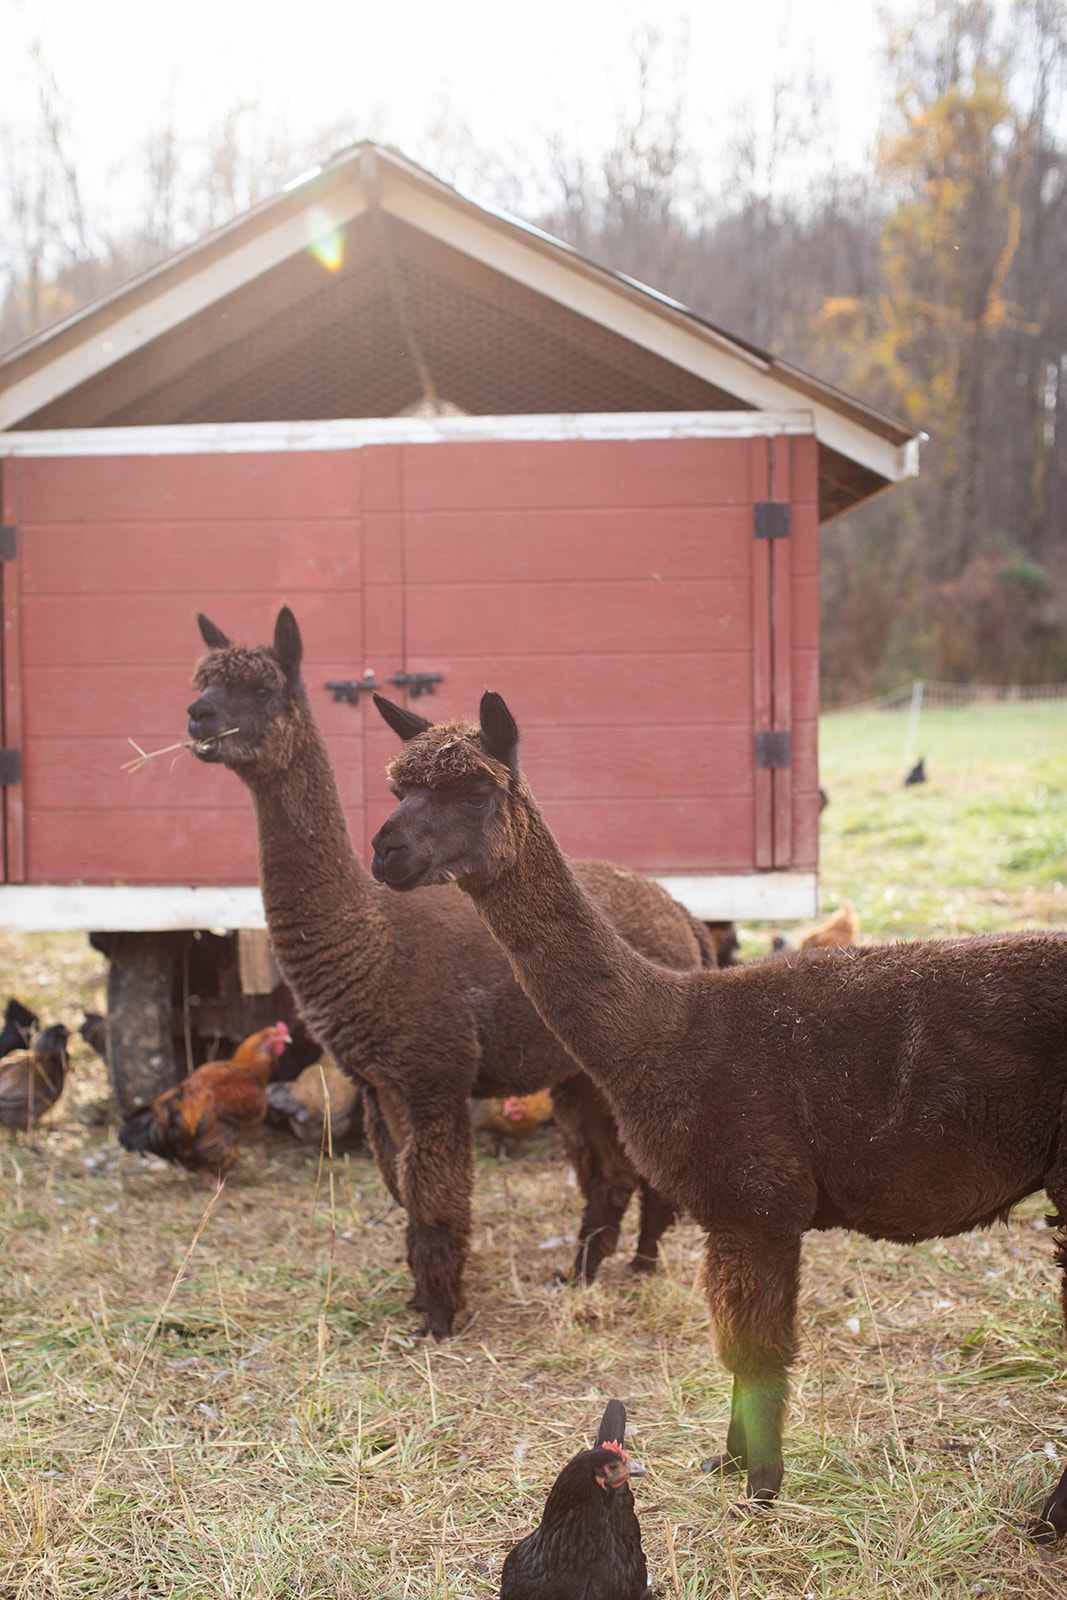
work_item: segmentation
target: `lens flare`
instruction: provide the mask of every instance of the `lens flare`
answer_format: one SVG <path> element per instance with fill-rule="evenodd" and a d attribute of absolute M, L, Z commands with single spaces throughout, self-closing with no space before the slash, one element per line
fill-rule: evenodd
<path fill-rule="evenodd" d="M 308 214 L 309 251 L 323 267 L 332 272 L 338 271 L 344 262 L 344 234 L 342 228 L 334 224 L 326 213 L 317 207 Z"/>

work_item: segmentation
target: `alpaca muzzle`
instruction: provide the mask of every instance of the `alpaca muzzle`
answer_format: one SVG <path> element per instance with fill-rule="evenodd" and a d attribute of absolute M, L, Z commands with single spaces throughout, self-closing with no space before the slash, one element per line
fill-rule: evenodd
<path fill-rule="evenodd" d="M 187 731 L 194 748 L 194 754 L 200 759 L 207 762 L 218 762 L 222 757 L 220 746 L 214 742 L 226 726 L 223 715 L 208 695 L 204 694 L 187 708 Z"/>

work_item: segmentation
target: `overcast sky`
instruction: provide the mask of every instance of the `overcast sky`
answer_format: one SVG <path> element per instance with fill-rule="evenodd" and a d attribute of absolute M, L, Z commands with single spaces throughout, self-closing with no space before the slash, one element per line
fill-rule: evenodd
<path fill-rule="evenodd" d="M 464 120 L 479 146 L 505 151 L 534 149 L 554 129 L 593 149 L 602 142 L 633 89 L 633 30 L 654 19 L 671 36 L 689 24 L 687 69 L 689 136 L 700 149 L 721 148 L 738 103 L 765 101 L 768 75 L 785 61 L 814 65 L 828 81 L 843 154 L 859 157 L 874 135 L 880 101 L 878 0 L 552 0 L 519 6 L 506 0 L 301 0 L 285 6 L 257 0 L 184 0 L 167 5 L 119 0 L 0 0 L 5 86 L 0 118 L 17 124 L 33 114 L 34 82 L 25 57 L 28 43 L 38 36 L 69 106 L 86 175 L 117 183 L 170 95 L 179 127 L 195 140 L 239 97 L 256 99 L 296 138 L 347 116 L 433 162 L 424 131 L 443 108 Z"/>

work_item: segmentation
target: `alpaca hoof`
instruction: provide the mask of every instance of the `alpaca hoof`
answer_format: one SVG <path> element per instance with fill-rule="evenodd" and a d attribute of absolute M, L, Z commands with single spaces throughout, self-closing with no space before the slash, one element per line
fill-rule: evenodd
<path fill-rule="evenodd" d="M 648 1276 L 655 1275 L 659 1270 L 659 1261 L 658 1257 L 635 1255 L 629 1263 L 629 1271 L 636 1276 Z"/>
<path fill-rule="evenodd" d="M 1040 1546 L 1048 1546 L 1055 1543 L 1057 1539 L 1067 1531 L 1067 1473 L 1065 1473 L 1059 1484 L 1046 1501 L 1039 1516 L 1029 1524 L 1028 1532 L 1032 1541 Z"/>
<path fill-rule="evenodd" d="M 699 1470 L 703 1473 L 740 1474 L 746 1472 L 746 1463 L 740 1458 L 726 1453 L 702 1459 Z"/>
<path fill-rule="evenodd" d="M 778 1466 L 761 1469 L 750 1469 L 746 1487 L 747 1497 L 751 1510 L 766 1511 L 770 1508 L 777 1495 L 782 1479 L 782 1468 Z"/>
<path fill-rule="evenodd" d="M 1042 1548 L 1048 1548 L 1055 1544 L 1059 1536 L 1053 1524 L 1043 1517 L 1031 1519 L 1026 1528 L 1026 1533 L 1031 1542 Z"/>

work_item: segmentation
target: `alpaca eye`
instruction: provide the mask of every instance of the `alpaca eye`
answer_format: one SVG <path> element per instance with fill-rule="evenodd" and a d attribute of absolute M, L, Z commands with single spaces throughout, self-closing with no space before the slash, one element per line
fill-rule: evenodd
<path fill-rule="evenodd" d="M 261 701 L 265 701 L 270 699 L 273 691 L 269 686 L 259 686 L 256 691 L 257 698 Z"/>
<path fill-rule="evenodd" d="M 490 800 L 490 796 L 486 795 L 470 795 L 463 798 L 463 803 L 465 807 L 473 811 L 484 811 L 489 806 Z"/>

